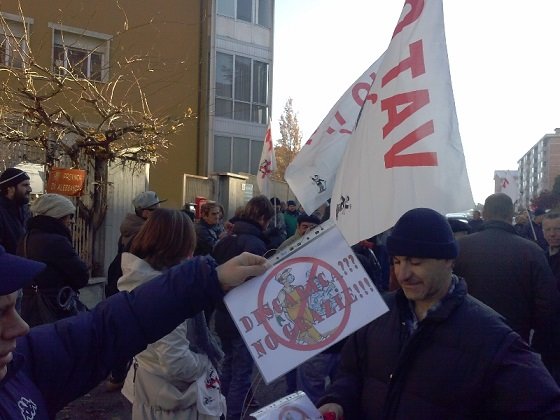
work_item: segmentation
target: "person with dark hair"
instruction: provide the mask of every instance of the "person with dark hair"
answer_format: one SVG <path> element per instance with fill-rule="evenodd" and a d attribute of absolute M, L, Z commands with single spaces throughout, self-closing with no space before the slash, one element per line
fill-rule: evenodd
<path fill-rule="evenodd" d="M 17 290 L 26 286 L 45 269 L 45 264 L 8 254 L 0 245 L 0 419 L 55 419 L 56 413 L 72 401 L 87 393 L 106 377 L 113 366 L 124 362 L 170 332 L 186 319 L 200 312 L 211 303 L 222 299 L 225 292 L 242 283 L 246 278 L 263 274 L 270 265 L 265 258 L 245 253 L 218 267 L 211 258 L 196 258 L 180 263 L 130 292 L 121 292 L 100 303 L 91 311 L 31 329 L 14 310 Z"/>
<path fill-rule="evenodd" d="M 297 217 L 301 214 L 297 209 L 296 201 L 292 200 L 287 200 L 287 207 L 284 213 L 285 225 L 286 223 L 287 238 L 289 238 L 295 234 L 297 226 Z"/>
<path fill-rule="evenodd" d="M 472 233 L 472 229 L 469 223 L 460 219 L 450 218 L 448 218 L 448 221 L 454 234 L 455 239 L 459 240 L 458 239 L 471 233 Z"/>
<path fill-rule="evenodd" d="M 128 250 L 133 239 L 154 210 L 160 207 L 160 204 L 167 200 L 160 200 L 155 191 L 145 191 L 136 195 L 132 202 L 134 213 L 128 213 L 125 217 L 120 226 L 120 235 L 117 246 L 117 254 L 108 268 L 106 292 L 106 296 L 110 296 L 118 292 L 116 285 L 119 277 L 122 275 L 121 264 L 121 257 L 122 253 Z"/>
<path fill-rule="evenodd" d="M 534 242 L 538 245 L 546 252 L 548 245 L 544 237 L 542 223 L 543 218 L 546 213 L 544 209 L 540 208 L 536 208 L 533 213 L 532 219 L 529 219 L 527 223 L 524 227 L 521 233 L 522 236 Z"/>
<path fill-rule="evenodd" d="M 287 236 L 286 226 L 285 224 L 284 215 L 281 211 L 281 201 L 276 197 L 269 199 L 274 209 L 274 214 L 272 219 L 269 224 L 268 228 L 266 229 L 265 234 L 268 250 L 275 250 L 286 240 Z"/>
<path fill-rule="evenodd" d="M 321 223 L 320 219 L 315 215 L 300 214 L 297 218 L 297 223 L 295 233 L 283 242 L 278 248 L 278 250 L 283 249 L 296 241 L 304 235 L 310 230 L 314 228 Z"/>
<path fill-rule="evenodd" d="M 225 410 L 225 400 L 220 392 L 219 379 L 217 372 L 223 354 L 217 342 L 209 332 L 204 313 L 200 312 L 193 317 L 183 322 L 170 333 L 156 342 L 149 345 L 146 350 L 136 355 L 127 375 L 122 392 L 132 404 L 132 416 L 135 420 L 148 419 L 218 419 Z M 184 260 L 192 256 L 196 242 L 194 226 L 186 213 L 178 210 L 156 209 L 133 240 L 129 252 L 123 253 L 122 260 L 123 275 L 118 281 L 118 288 L 122 291 L 131 291 Z M 206 389 L 199 386 L 200 381 L 214 383 L 212 387 Z"/>
<path fill-rule="evenodd" d="M 30 209 L 33 215 L 27 225 L 27 232 L 18 244 L 17 254 L 26 258 L 45 263 L 48 267 L 34 279 L 32 285 L 24 289 L 21 312 L 25 321 L 32 327 L 74 315 L 74 309 L 64 302 L 74 294 L 78 295 L 80 289 L 86 286 L 89 280 L 89 269 L 87 265 L 79 256 L 73 246 L 72 241 L 71 228 L 76 210 L 71 200 L 62 195 L 49 193 L 42 195 L 32 203 Z M 47 314 L 41 312 L 37 306 L 38 298 L 42 300 L 49 309 Z"/>
<path fill-rule="evenodd" d="M 472 215 L 472 219 L 468 220 L 468 224 L 470 227 L 470 233 L 473 233 L 478 231 L 481 230 L 484 223 L 484 220 L 482 219 L 481 212 L 478 210 L 473 210 Z"/>
<path fill-rule="evenodd" d="M 547 257 L 549 264 L 557 280 L 557 284 L 560 289 L 560 212 L 556 211 L 546 213 L 542 221 L 544 237 L 548 244 Z"/>
<path fill-rule="evenodd" d="M 401 216 L 387 240 L 388 250 L 393 259 L 396 278 L 401 288 L 384 296 L 389 311 L 351 335 L 344 346 L 337 376 L 318 404 L 321 414 L 330 413 L 333 420 L 389 419 L 513 419 L 560 418 L 560 390 L 542 363 L 539 356 L 491 309 L 468 295 L 465 281 L 453 274 L 453 262 L 458 253 L 458 247 L 446 217 L 431 209 L 417 207 Z"/>
<path fill-rule="evenodd" d="M 510 197 L 502 192 L 488 196 L 485 202 L 483 212 L 485 223 L 482 230 L 462 238 L 458 241 L 460 251 L 455 263 L 454 272 L 465 279 L 469 293 L 502 315 L 510 327 L 542 354 L 547 366 L 547 355 L 560 352 L 560 344 L 558 324 L 560 308 L 560 292 L 555 278 L 547 261 L 545 254 L 536 243 L 520 237 L 512 226 L 513 203 Z M 531 330 L 535 331 L 531 341 Z"/>
<path fill-rule="evenodd" d="M 252 371 L 254 363 L 250 353 L 246 346 L 224 304 L 219 303 L 215 312 L 215 329 L 220 338 L 225 355 L 221 377 L 222 389 L 227 401 L 227 420 L 237 420 L 241 418 L 246 406 L 251 403 L 251 398 L 247 398 L 251 385 Z M 250 252 L 257 255 L 265 255 L 267 248 L 264 233 L 274 214 L 274 210 L 271 203 L 266 196 L 261 195 L 252 198 L 245 206 L 239 218 L 235 220 L 231 234 L 226 235 L 216 243 L 212 255 L 220 265 L 243 252 Z"/>
<path fill-rule="evenodd" d="M 221 214 L 223 213 L 219 204 L 215 202 L 207 202 L 202 204 L 200 212 L 201 217 L 195 225 L 196 230 L 197 242 L 194 255 L 209 255 L 219 238 L 217 227 L 220 221 Z"/>

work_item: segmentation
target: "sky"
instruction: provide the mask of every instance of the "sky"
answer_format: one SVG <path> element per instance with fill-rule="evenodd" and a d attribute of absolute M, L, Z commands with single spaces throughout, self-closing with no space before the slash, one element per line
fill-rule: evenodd
<path fill-rule="evenodd" d="M 517 170 L 518 160 L 545 135 L 560 127 L 560 35 L 558 20 L 560 13 L 560 0 L 443 0 L 448 54 L 458 120 L 468 173 L 475 203 L 483 203 L 486 197 L 494 192 L 494 170 Z M 276 0 L 275 15 L 272 121 L 273 139 L 279 138 L 279 120 L 287 99 L 291 98 L 305 142 L 345 91 L 386 49 L 405 2 L 395 0 Z"/>

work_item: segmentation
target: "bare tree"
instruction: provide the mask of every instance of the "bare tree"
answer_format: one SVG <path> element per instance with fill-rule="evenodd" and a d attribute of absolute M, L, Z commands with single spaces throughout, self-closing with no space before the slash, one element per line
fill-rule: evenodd
<path fill-rule="evenodd" d="M 292 161 L 301 148 L 301 142 L 302 138 L 296 113 L 294 112 L 292 104 L 292 98 L 289 98 L 284 107 L 284 111 L 280 118 L 280 127 L 281 139 L 275 142 L 278 144 L 275 148 L 275 153 L 277 164 L 277 168 L 274 174 L 275 178 L 283 180 L 286 168 Z"/>
<path fill-rule="evenodd" d="M 111 72 L 112 78 L 101 82 L 88 79 L 83 73 L 83 57 L 80 61 L 58 60 L 51 66 L 38 63 L 31 49 L 27 27 L 22 38 L 13 34 L 8 23 L 1 16 L 0 21 L 6 40 L 13 39 L 18 42 L 3 42 L 4 48 L 9 45 L 9 53 L 18 65 L 0 68 L 0 146 L 4 151 L 27 150 L 39 150 L 38 163 L 44 164 L 47 177 L 50 168 L 64 164 L 87 169 L 93 173 L 93 186 L 86 200 L 78 198 L 79 214 L 95 232 L 104 220 L 107 208 L 107 176 L 109 163 L 116 161 L 132 166 L 155 162 L 168 146 L 167 136 L 180 128 L 186 118 L 195 117 L 189 109 L 185 115 L 173 120 L 167 117 L 154 115 L 134 69 L 142 64 L 143 57 L 125 58 L 118 61 L 120 67 Z M 22 20 L 24 15 L 20 5 Z"/>

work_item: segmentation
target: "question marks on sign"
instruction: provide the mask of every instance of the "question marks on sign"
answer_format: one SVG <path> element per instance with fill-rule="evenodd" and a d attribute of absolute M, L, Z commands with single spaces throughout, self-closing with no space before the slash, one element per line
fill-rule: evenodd
<path fill-rule="evenodd" d="M 338 261 L 338 264 L 345 276 L 346 275 L 347 275 L 349 270 L 349 272 L 353 272 L 354 269 L 358 269 L 358 266 L 353 255 L 347 255 L 349 256 L 345 257 L 340 261 Z M 351 265 L 351 263 L 353 265 L 353 269 Z"/>
<path fill-rule="evenodd" d="M 352 263 L 357 270 L 358 268 L 358 267 L 355 261 L 354 256 L 350 255 L 348 257 L 349 261 L 350 259 Z"/>

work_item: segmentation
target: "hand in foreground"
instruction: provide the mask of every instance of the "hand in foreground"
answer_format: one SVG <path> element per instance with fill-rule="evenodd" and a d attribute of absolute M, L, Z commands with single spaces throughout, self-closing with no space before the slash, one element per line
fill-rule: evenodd
<path fill-rule="evenodd" d="M 221 265 L 217 267 L 217 273 L 220 284 L 224 291 L 228 291 L 244 282 L 249 277 L 257 276 L 263 274 L 271 265 L 266 258 L 262 257 L 246 252 L 244 252 Z"/>
<path fill-rule="evenodd" d="M 343 411 L 342 407 L 338 404 L 334 403 L 327 403 L 318 408 L 319 412 L 322 414 L 324 419 L 329 420 L 343 420 Z"/>

